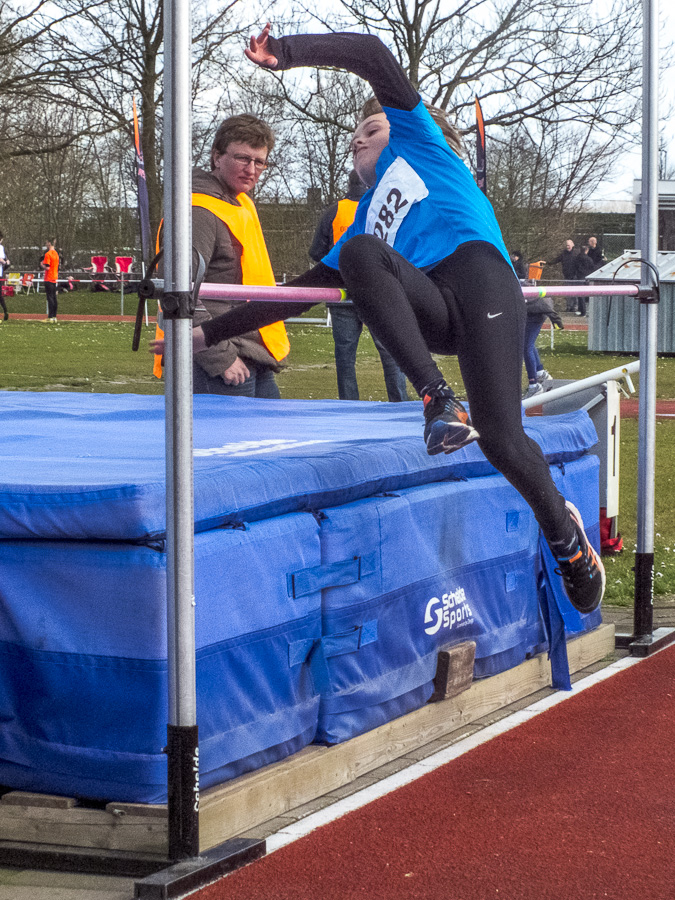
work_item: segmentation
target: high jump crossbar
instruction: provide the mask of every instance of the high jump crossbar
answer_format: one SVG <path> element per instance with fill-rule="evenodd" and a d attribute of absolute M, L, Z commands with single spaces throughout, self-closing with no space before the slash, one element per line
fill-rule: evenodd
<path fill-rule="evenodd" d="M 310 287 L 296 287 L 284 285 L 268 286 L 202 283 L 199 290 L 199 298 L 214 301 L 230 302 L 239 300 L 305 304 L 312 303 L 338 304 L 346 302 L 346 293 L 343 289 Z M 645 290 L 638 284 L 589 285 L 585 286 L 555 285 L 543 287 L 525 285 L 521 288 L 526 299 L 531 298 L 580 296 L 611 296 L 615 295 L 639 297 L 647 296 Z M 162 279 L 152 279 L 142 282 L 140 289 L 145 297 L 162 297 L 164 283 Z"/>

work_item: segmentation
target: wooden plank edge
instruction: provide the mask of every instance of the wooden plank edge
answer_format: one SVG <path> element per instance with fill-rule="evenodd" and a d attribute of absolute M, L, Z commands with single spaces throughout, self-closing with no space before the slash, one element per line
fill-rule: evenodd
<path fill-rule="evenodd" d="M 22 842 L 34 845 L 56 845 L 82 849 L 102 851 L 130 851 L 142 854 L 166 856 L 168 849 L 168 834 L 166 813 L 162 816 L 134 815 L 117 815 L 110 811 L 79 806 L 60 808 L 49 806 L 41 807 L 32 802 L 26 805 L 18 804 L 15 797 L 12 803 L 0 804 L 0 842 Z"/>

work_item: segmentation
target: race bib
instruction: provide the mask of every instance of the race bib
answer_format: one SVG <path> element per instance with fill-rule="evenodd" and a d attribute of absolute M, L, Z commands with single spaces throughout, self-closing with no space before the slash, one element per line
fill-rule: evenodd
<path fill-rule="evenodd" d="M 397 157 L 387 170 L 376 188 L 368 208 L 365 231 L 380 238 L 393 247 L 400 226 L 414 204 L 427 197 L 429 192 L 424 182 L 409 164 L 401 157 Z"/>

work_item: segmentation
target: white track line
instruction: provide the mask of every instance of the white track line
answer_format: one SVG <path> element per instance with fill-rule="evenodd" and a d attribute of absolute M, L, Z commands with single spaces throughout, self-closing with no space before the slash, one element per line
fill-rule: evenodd
<path fill-rule="evenodd" d="M 283 847 L 354 810 L 358 809 L 442 766 L 497 736 L 510 730 L 577 694 L 611 677 L 620 671 L 643 661 L 640 657 L 625 657 L 575 683 L 572 692 L 559 691 L 495 723 L 416 763 L 321 810 L 283 828 L 266 839 L 268 854 Z"/>

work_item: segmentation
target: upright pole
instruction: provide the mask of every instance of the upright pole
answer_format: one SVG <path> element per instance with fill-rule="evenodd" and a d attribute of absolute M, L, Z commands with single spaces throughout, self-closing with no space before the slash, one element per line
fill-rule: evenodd
<path fill-rule="evenodd" d="M 164 132 L 165 183 L 164 196 L 164 255 L 165 293 L 162 305 L 164 313 L 167 363 L 165 374 L 168 670 L 169 703 L 168 760 L 169 858 L 175 861 L 197 856 L 199 851 L 198 814 L 199 809 L 198 748 L 196 701 L 194 591 L 194 514 L 192 442 L 192 329 L 190 305 L 191 271 L 191 119 L 190 112 L 191 90 L 191 21 L 189 0 L 167 0 L 165 7 L 165 77 Z"/>
<path fill-rule="evenodd" d="M 654 488 L 657 335 L 657 305 L 653 302 L 642 302 L 640 309 L 640 380 L 637 517 L 637 547 L 635 569 L 634 635 L 639 638 L 653 633 L 654 534 Z M 658 235 L 658 0 L 643 0 L 643 89 L 642 112 L 642 185 L 641 256 L 654 265 L 657 263 Z M 647 288 L 653 279 L 648 267 L 642 265 L 642 285 Z"/>

